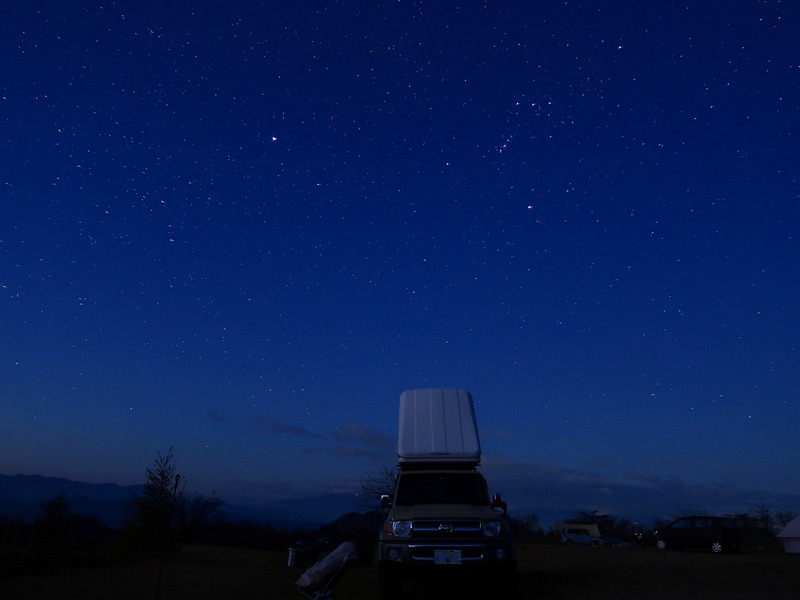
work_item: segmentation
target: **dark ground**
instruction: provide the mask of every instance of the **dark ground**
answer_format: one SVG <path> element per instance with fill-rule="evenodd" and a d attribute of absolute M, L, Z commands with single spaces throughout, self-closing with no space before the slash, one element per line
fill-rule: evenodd
<path fill-rule="evenodd" d="M 653 548 L 583 548 L 554 545 L 519 546 L 520 577 L 518 599 L 553 599 L 742 600 L 758 599 L 783 600 L 800 599 L 800 555 L 746 552 L 722 555 L 688 551 L 659 553 Z M 292 586 L 303 570 L 286 567 L 287 553 L 240 549 L 199 546 L 185 548 L 166 560 L 159 589 L 160 561 L 100 566 L 68 567 L 42 566 L 2 552 L 4 564 L 0 572 L 0 598 L 7 600 L 64 599 L 87 600 L 114 599 L 195 600 L 302 599 Z M 405 584 L 403 598 L 488 598 L 495 600 L 500 597 L 490 581 L 477 585 L 455 579 L 428 583 L 414 582 Z M 377 568 L 373 566 L 349 569 L 335 589 L 335 597 L 341 600 L 377 600 Z"/>

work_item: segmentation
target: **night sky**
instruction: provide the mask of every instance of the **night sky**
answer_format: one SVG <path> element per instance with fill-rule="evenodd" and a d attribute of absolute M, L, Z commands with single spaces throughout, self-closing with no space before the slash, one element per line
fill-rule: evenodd
<path fill-rule="evenodd" d="M 800 4 L 791 0 L 582 1 L 170 2 L 159 1 L 73 2 L 0 1 L 0 472 L 56 476 L 92 482 L 143 483 L 146 468 L 171 447 L 190 491 L 215 491 L 223 500 L 258 502 L 357 489 L 360 477 L 395 463 L 399 394 L 410 387 L 458 387 L 474 393 L 486 475 L 513 509 L 593 508 L 618 514 L 693 509 L 745 511 L 755 504 L 800 511 L 800 36 Z"/>

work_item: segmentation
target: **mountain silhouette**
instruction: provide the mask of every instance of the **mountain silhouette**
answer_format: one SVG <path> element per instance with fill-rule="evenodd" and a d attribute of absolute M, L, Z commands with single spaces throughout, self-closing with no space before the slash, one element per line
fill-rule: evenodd
<path fill-rule="evenodd" d="M 144 485 L 121 486 L 109 483 L 97 484 L 82 482 L 61 478 L 36 475 L 0 475 L 0 516 L 29 523 L 41 515 L 43 503 L 58 495 L 66 496 L 71 512 L 77 515 L 94 516 L 110 528 L 122 528 L 131 497 L 143 494 Z M 320 496 L 285 500 L 257 506 L 245 506 L 226 503 L 224 496 L 221 509 L 225 519 L 232 522 L 243 521 L 266 523 L 285 528 L 314 528 L 329 522 L 341 515 L 354 510 L 354 498 L 346 494 L 332 494 Z"/>

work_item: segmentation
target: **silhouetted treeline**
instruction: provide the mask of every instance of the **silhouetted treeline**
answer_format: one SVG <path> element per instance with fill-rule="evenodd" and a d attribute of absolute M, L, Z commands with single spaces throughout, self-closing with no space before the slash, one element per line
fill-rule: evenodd
<path fill-rule="evenodd" d="M 215 496 L 187 495 L 185 481 L 177 472 L 171 448 L 166 455 L 159 455 L 153 466 L 146 471 L 147 479 L 142 495 L 130 498 L 130 510 L 122 529 L 110 529 L 94 516 L 74 515 L 64 494 L 57 495 L 42 504 L 40 514 L 31 525 L 16 519 L 0 517 L 0 573 L 20 572 L 19 556 L 36 565 L 83 566 L 103 562 L 164 556 L 184 544 L 205 544 L 268 550 L 282 550 L 301 541 L 324 552 L 347 540 L 357 541 L 360 555 L 370 556 L 386 514 L 378 510 L 361 513 L 348 513 L 322 527 L 310 529 L 284 528 L 273 524 L 244 521 L 230 522 L 221 509 L 223 501 Z M 770 550 L 780 547 L 775 536 L 797 513 L 790 511 L 771 511 L 763 506 L 755 506 L 746 513 L 732 515 L 738 522 L 745 548 Z M 613 536 L 630 543 L 647 542 L 654 529 L 667 523 L 654 522 L 652 528 L 646 528 L 623 517 L 617 517 L 596 511 L 585 511 L 577 514 L 564 522 L 596 524 L 602 536 Z M 508 522 L 518 543 L 559 543 L 561 538 L 557 531 L 543 528 L 536 514 L 508 516 Z M 675 514 L 675 518 L 689 514 L 705 514 L 704 511 L 682 511 Z"/>
<path fill-rule="evenodd" d="M 73 514 L 65 497 L 57 496 L 43 503 L 40 516 L 32 524 L 0 516 L 0 563 L 0 574 L 11 575 L 49 567 L 89 566 L 152 556 L 153 544 L 139 546 L 142 529 L 135 521 L 121 529 L 111 529 L 94 517 Z M 356 540 L 365 556 L 369 556 L 377 537 L 377 532 L 385 515 L 376 511 L 365 513 L 349 513 L 322 527 L 303 529 L 281 527 L 273 524 L 245 521 L 229 522 L 222 511 L 207 512 L 207 507 L 199 511 L 203 518 L 189 518 L 190 511 L 171 517 L 167 551 L 179 550 L 183 544 L 202 544 L 279 551 L 301 542 L 310 544 L 324 552 L 347 540 Z M 735 515 L 742 535 L 744 549 L 771 551 L 781 548 L 775 535 L 797 514 L 791 511 L 771 511 L 761 505 L 745 513 Z M 564 521 L 579 523 L 596 523 L 603 536 L 616 536 L 627 542 L 647 541 L 653 529 L 644 529 L 627 519 L 593 511 L 579 513 Z M 518 543 L 560 543 L 560 536 L 550 529 L 542 528 L 535 513 L 508 517 Z M 675 514 L 676 518 L 688 513 L 703 515 L 703 511 L 683 511 Z M 654 521 L 653 528 L 663 524 Z"/>
<path fill-rule="evenodd" d="M 772 511 L 762 505 L 751 508 L 747 513 L 727 515 L 735 519 L 741 534 L 743 548 L 759 550 L 781 549 L 782 545 L 776 535 L 798 514 L 792 510 Z M 602 536 L 614 536 L 625 542 L 636 544 L 647 544 L 651 539 L 654 531 L 683 516 L 709 514 L 703 510 L 682 510 L 677 512 L 669 519 L 655 519 L 649 527 L 622 517 L 618 517 L 595 511 L 584 511 L 563 520 L 568 523 L 596 524 Z M 538 516 L 534 514 L 510 516 L 509 521 L 515 536 L 515 540 L 520 543 L 561 543 L 561 532 L 541 527 Z"/>

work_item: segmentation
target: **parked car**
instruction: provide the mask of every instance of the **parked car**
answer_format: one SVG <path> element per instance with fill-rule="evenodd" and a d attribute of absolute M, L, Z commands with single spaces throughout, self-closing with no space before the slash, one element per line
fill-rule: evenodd
<path fill-rule="evenodd" d="M 709 516 L 698 515 L 682 517 L 654 533 L 655 546 L 658 550 L 690 548 L 695 549 L 708 549 L 718 554 L 724 551 L 737 552 L 740 547 L 740 536 L 735 519 L 729 517 Z"/>
<path fill-rule="evenodd" d="M 622 547 L 628 547 L 632 545 L 631 543 L 625 541 L 618 536 L 612 535 L 608 535 L 606 536 L 602 536 L 602 545 L 606 547 L 611 547 L 615 548 Z"/>
<path fill-rule="evenodd" d="M 598 537 L 591 534 L 588 529 L 578 528 L 563 528 L 561 538 L 562 544 L 571 545 L 596 546 L 601 545 L 601 538 Z"/>

